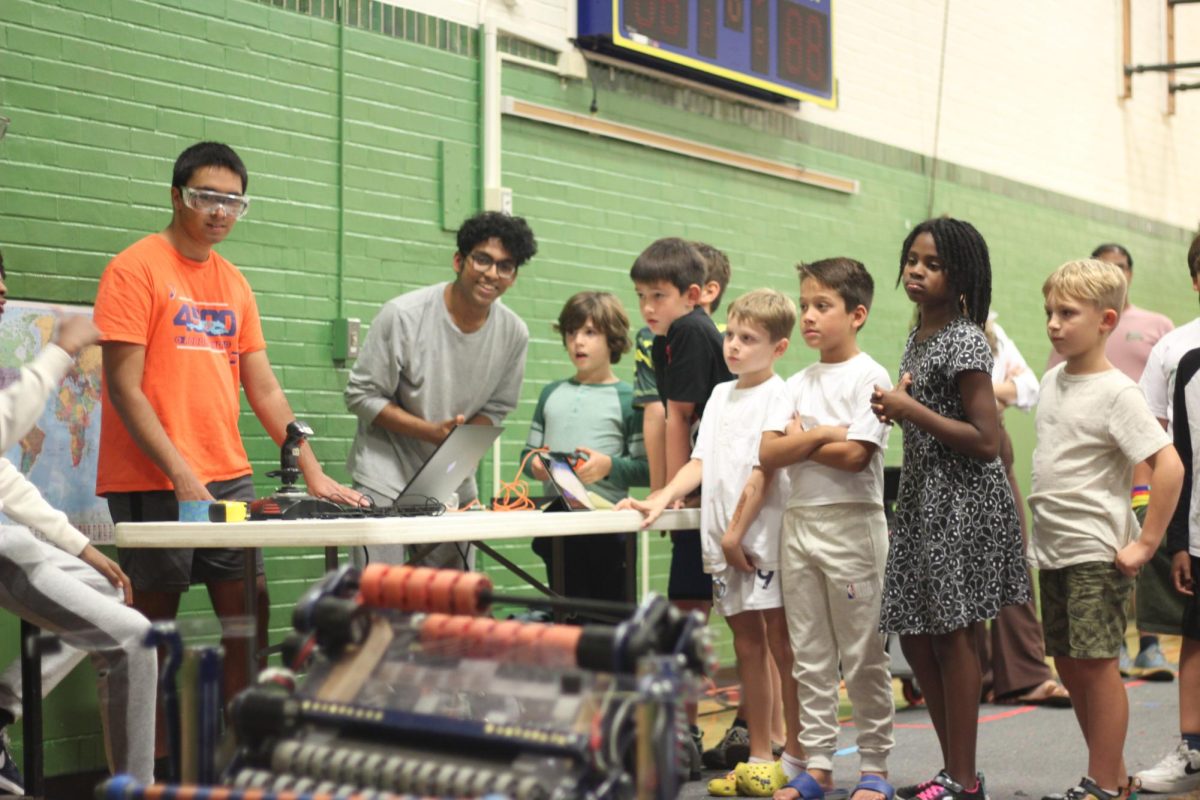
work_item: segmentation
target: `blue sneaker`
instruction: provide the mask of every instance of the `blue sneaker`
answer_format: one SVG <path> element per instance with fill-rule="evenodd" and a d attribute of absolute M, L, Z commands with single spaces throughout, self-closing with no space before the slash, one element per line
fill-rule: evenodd
<path fill-rule="evenodd" d="M 1134 673 L 1144 680 L 1160 682 L 1170 682 L 1174 680 L 1174 673 L 1157 643 L 1153 643 L 1140 652 L 1133 661 Z"/>
<path fill-rule="evenodd" d="M 11 744 L 6 730 L 0 730 L 0 795 L 24 796 L 23 779 L 19 770 L 11 756 Z"/>

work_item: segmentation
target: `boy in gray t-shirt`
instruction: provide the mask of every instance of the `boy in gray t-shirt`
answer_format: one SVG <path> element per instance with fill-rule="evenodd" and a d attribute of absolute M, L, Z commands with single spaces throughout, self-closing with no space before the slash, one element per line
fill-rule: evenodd
<path fill-rule="evenodd" d="M 1032 551 L 1039 573 L 1046 652 L 1052 656 L 1075 705 L 1089 753 L 1088 773 L 1066 796 L 1104 800 L 1129 797 L 1133 792 L 1122 757 L 1128 721 L 1128 698 L 1118 670 L 1118 655 L 1125 631 L 1127 603 L 1136 574 L 1156 551 L 1178 499 L 1183 473 L 1179 457 L 1133 381 L 1112 366 L 1105 356 L 1105 345 L 1125 304 L 1126 282 L 1118 267 L 1095 259 L 1064 263 L 1043 285 L 1049 338 L 1066 363 L 1049 371 L 1041 383 L 1030 505 L 1033 513 Z M 1154 489 L 1141 532 L 1126 497 L 1135 463 L 1150 464 Z"/>
<path fill-rule="evenodd" d="M 497 301 L 516 280 L 518 268 L 537 252 L 534 235 L 522 218 L 485 211 L 465 221 L 457 233 L 457 249 L 452 260 L 456 280 L 407 293 L 388 302 L 372 322 L 344 393 L 347 408 L 358 417 L 358 429 L 346 463 L 356 484 L 382 506 L 390 503 L 399 495 L 422 464 L 457 424 L 500 424 L 517 403 L 524 372 L 528 328 L 516 314 Z M 449 543 L 434 547 L 420 562 L 426 566 L 470 568 L 472 560 L 468 545 Z M 404 559 L 403 545 L 366 547 L 368 560 L 400 564 Z M 476 498 L 477 490 L 473 477 L 459 487 L 457 501 L 463 505 Z"/>

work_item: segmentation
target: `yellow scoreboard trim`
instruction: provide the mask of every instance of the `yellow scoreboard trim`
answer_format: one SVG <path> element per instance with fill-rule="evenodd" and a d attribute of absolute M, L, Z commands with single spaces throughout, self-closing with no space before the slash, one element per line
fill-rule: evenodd
<path fill-rule="evenodd" d="M 613 17 L 612 37 L 614 44 L 696 70 L 721 77 L 734 82 L 751 86 L 799 100 L 812 102 L 830 109 L 837 109 L 838 89 L 836 65 L 835 33 L 833 23 L 834 0 L 830 0 L 830 58 L 832 94 L 828 98 L 793 89 L 782 84 L 756 78 L 745 73 L 732 70 L 663 49 L 640 43 L 624 36 L 621 32 L 619 10 L 620 0 L 612 0 Z"/>

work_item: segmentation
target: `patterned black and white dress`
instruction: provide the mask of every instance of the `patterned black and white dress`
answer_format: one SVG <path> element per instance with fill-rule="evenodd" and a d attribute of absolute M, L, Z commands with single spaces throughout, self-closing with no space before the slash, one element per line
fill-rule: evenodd
<path fill-rule="evenodd" d="M 884 583 L 880 630 L 904 634 L 944 634 L 996 616 L 1002 606 L 1027 602 L 1031 592 L 1019 522 L 1009 484 L 999 458 L 985 461 L 957 452 L 912 423 L 903 422 L 903 465 Z M 961 316 L 919 343 L 914 330 L 908 339 L 899 375 L 912 374 L 911 396 L 944 418 L 966 419 L 956 377 L 967 370 L 991 374 L 993 358 L 981 328 Z"/>

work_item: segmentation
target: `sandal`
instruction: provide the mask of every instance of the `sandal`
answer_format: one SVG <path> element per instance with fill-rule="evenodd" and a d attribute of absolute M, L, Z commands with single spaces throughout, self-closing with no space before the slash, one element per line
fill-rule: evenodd
<path fill-rule="evenodd" d="M 852 800 L 859 791 L 869 791 L 884 795 L 885 800 L 893 800 L 895 793 L 894 787 L 887 781 L 879 775 L 869 774 L 860 776 L 859 782 L 850 792 L 850 800 Z"/>
<path fill-rule="evenodd" d="M 800 772 L 797 776 L 780 788 L 790 788 L 796 790 L 799 794 L 799 800 L 824 800 L 826 795 L 823 789 L 811 775 L 807 772 Z"/>
<path fill-rule="evenodd" d="M 1052 794 L 1043 796 L 1043 800 L 1126 800 L 1124 799 L 1136 800 L 1137 796 L 1136 789 L 1140 788 L 1140 784 L 1135 787 L 1133 779 L 1125 786 L 1120 788 L 1116 794 L 1101 789 L 1091 778 L 1084 776 L 1077 785 L 1072 787 L 1062 794 Z"/>
<path fill-rule="evenodd" d="M 1072 704 L 1068 690 L 1056 681 L 1049 679 L 1031 690 L 1020 695 L 1012 695 L 996 698 L 994 702 L 999 705 L 1039 705 L 1058 708 L 1070 708 Z"/>

